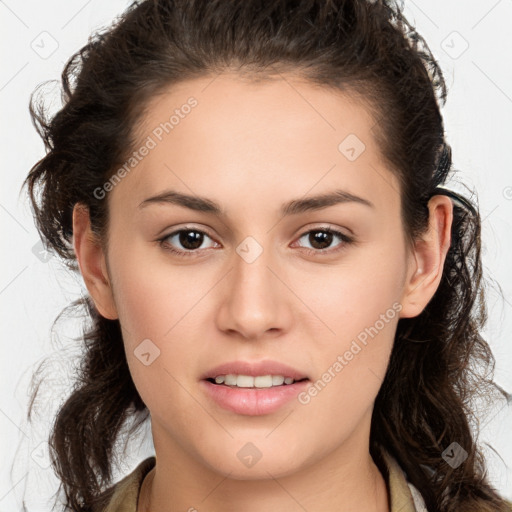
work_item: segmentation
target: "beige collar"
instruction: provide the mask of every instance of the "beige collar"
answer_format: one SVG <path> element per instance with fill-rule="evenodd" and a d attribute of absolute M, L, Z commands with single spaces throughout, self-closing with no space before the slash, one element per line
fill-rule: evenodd
<path fill-rule="evenodd" d="M 391 512 L 399 511 L 402 512 L 427 512 L 424 501 L 419 492 L 413 485 L 408 482 L 405 473 L 394 458 L 385 450 L 381 448 L 381 452 L 389 472 L 388 490 L 390 494 L 391 507 Z"/>

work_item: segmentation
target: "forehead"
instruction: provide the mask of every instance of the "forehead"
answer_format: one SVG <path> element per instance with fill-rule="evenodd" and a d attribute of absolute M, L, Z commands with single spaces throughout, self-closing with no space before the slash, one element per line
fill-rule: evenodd
<path fill-rule="evenodd" d="M 276 79 L 254 82 L 230 73 L 185 81 L 163 90 L 149 101 L 135 131 L 137 138 L 135 151 L 147 148 L 113 195 L 122 195 L 134 206 L 150 195 L 172 188 L 209 197 L 214 190 L 225 197 L 226 201 L 250 195 L 266 197 L 285 194 L 290 197 L 304 196 L 310 190 L 315 193 L 342 187 L 353 193 L 373 196 L 375 203 L 398 202 L 398 181 L 385 165 L 374 135 L 375 121 L 370 111 L 358 96 L 315 85 L 295 77 L 282 75 Z"/>

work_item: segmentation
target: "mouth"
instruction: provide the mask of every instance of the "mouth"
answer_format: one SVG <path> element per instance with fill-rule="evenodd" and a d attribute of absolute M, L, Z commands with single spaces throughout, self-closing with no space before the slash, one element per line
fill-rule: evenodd
<path fill-rule="evenodd" d="M 219 407 L 239 415 L 253 416 L 271 414 L 293 402 L 297 395 L 307 387 L 311 381 L 307 375 L 294 367 L 273 360 L 266 360 L 258 362 L 234 361 L 218 365 L 200 376 L 200 387 L 208 398 Z"/>
<path fill-rule="evenodd" d="M 219 375 L 214 378 L 211 377 L 206 379 L 207 381 L 217 385 L 234 388 L 256 389 L 288 386 L 297 382 L 301 382 L 309 380 L 307 377 L 296 379 L 282 375 L 261 375 L 255 376 L 239 374 L 227 374 L 225 375 Z"/>
<path fill-rule="evenodd" d="M 272 360 L 267 360 L 254 362 L 239 360 L 220 364 L 201 375 L 199 379 L 208 381 L 214 384 L 242 388 L 267 388 L 290 385 L 300 381 L 309 380 L 307 375 L 294 367 Z"/>

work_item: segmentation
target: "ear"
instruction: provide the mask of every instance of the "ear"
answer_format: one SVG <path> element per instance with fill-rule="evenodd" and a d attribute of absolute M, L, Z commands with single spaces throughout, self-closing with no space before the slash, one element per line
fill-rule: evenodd
<path fill-rule="evenodd" d="M 114 320 L 118 318 L 113 296 L 111 284 L 108 274 L 105 255 L 97 236 L 91 230 L 89 211 L 87 206 L 81 203 L 76 203 L 73 210 L 73 245 L 83 279 L 98 311 L 105 318 Z"/>
<path fill-rule="evenodd" d="M 400 314 L 401 318 L 415 317 L 422 312 L 436 292 L 442 277 L 445 259 L 451 242 L 451 229 L 453 218 L 453 204 L 450 198 L 444 195 L 436 195 L 431 197 L 428 204 L 429 212 L 429 224 L 427 233 L 415 243 L 413 249 L 409 254 L 409 268 L 401 302 L 403 307 Z"/>

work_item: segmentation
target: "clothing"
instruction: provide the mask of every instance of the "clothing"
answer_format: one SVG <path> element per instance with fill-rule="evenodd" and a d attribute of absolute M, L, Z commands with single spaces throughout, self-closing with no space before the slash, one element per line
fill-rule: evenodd
<path fill-rule="evenodd" d="M 394 458 L 383 450 L 382 453 L 383 459 L 389 475 L 384 475 L 391 501 L 391 512 L 428 512 L 419 492 L 412 484 L 407 481 L 406 476 Z M 117 483 L 114 487 L 114 492 L 105 507 L 98 509 L 98 512 L 136 512 L 137 508 L 137 503 L 141 485 L 148 472 L 155 466 L 156 460 L 154 455 L 141 462 L 132 472 Z"/>

